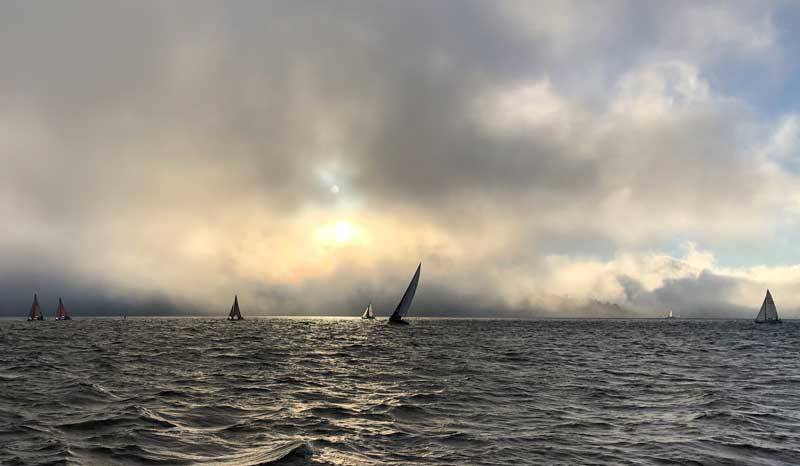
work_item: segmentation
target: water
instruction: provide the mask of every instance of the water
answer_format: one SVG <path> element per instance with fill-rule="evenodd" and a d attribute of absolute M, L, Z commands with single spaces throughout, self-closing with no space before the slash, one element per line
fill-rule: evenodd
<path fill-rule="evenodd" d="M 758 326 L 748 321 L 568 320 L 523 321 L 499 320 L 419 320 L 402 327 L 352 319 L 256 319 L 240 322 L 188 319 L 79 319 L 68 322 L 0 320 L 0 465 L 188 465 L 319 464 L 342 465 L 398 464 L 407 465 L 633 464 L 774 465 L 800 463 L 800 322 Z"/>

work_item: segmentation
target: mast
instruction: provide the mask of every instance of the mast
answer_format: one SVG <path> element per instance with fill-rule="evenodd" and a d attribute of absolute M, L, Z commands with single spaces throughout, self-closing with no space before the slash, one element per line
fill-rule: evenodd
<path fill-rule="evenodd" d="M 401 322 L 408 312 L 415 294 L 418 285 L 421 269 L 421 263 L 420 263 L 408 287 L 389 320 L 392 322 Z"/>

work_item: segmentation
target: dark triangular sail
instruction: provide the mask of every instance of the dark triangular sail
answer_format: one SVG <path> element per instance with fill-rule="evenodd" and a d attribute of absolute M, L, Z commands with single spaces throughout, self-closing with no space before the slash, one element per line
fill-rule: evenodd
<path fill-rule="evenodd" d="M 44 320 L 38 300 L 38 296 L 35 293 L 34 299 L 29 312 L 28 320 Z"/>
<path fill-rule="evenodd" d="M 71 320 L 71 318 L 67 312 L 66 308 L 63 304 L 62 299 L 63 298 L 59 297 L 59 304 L 55 317 L 56 320 Z"/>
<path fill-rule="evenodd" d="M 230 311 L 228 318 L 228 320 L 243 320 L 243 318 L 240 311 L 238 303 L 238 296 L 235 296 L 235 299 Z"/>
<path fill-rule="evenodd" d="M 768 322 L 779 322 L 780 320 L 778 316 L 776 307 L 773 299 L 771 294 L 768 289 L 767 292 L 759 312 L 756 318 L 755 322 L 759 323 Z"/>
<path fill-rule="evenodd" d="M 413 299 L 418 285 L 421 269 L 421 263 L 420 263 L 408 287 L 389 320 L 393 322 L 400 322 L 407 314 Z"/>

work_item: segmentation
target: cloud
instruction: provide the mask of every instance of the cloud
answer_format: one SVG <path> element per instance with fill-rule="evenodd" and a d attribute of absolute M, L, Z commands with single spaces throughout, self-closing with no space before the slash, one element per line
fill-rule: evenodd
<path fill-rule="evenodd" d="M 581 3 L 475 2 L 340 4 L 281 2 L 230 5 L 211 2 L 122 5 L 86 1 L 69 8 L 12 1 L 0 7 L 0 54 L 5 57 L 0 113 L 0 298 L 2 313 L 20 314 L 32 292 L 74 294 L 87 313 L 146 304 L 163 303 L 166 312 L 222 313 L 235 292 L 256 314 L 355 314 L 369 298 L 389 310 L 420 260 L 424 270 L 416 310 L 431 315 L 649 315 L 670 306 L 691 313 L 692 303 L 681 290 L 697 296 L 697 315 L 740 315 L 739 304 L 757 299 L 756 292 L 783 264 L 750 263 L 734 268 L 718 267 L 716 249 L 749 248 L 785 231 L 797 215 L 796 115 L 763 110 L 755 100 L 760 84 L 721 85 L 720 77 L 750 69 L 783 70 L 782 32 L 770 9 L 746 2 L 687 4 L 666 8 L 655 2 L 613 2 L 598 8 Z M 687 240 L 695 244 L 679 257 L 664 250 Z M 797 302 L 793 287 L 781 281 L 791 307 Z"/>

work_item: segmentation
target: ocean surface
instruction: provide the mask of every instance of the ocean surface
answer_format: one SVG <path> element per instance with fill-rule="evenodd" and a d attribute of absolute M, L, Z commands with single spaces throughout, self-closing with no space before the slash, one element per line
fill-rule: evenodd
<path fill-rule="evenodd" d="M 643 320 L 412 320 L 411 326 L 388 326 L 383 319 L 372 321 L 330 318 L 254 319 L 236 323 L 204 318 L 80 318 L 67 322 L 0 319 L 0 463 L 4 465 L 194 465 L 239 466 L 260 464 L 395 465 L 645 464 L 770 465 L 800 464 L 800 322 L 787 321 L 780 325 L 756 325 L 750 321 Z"/>

